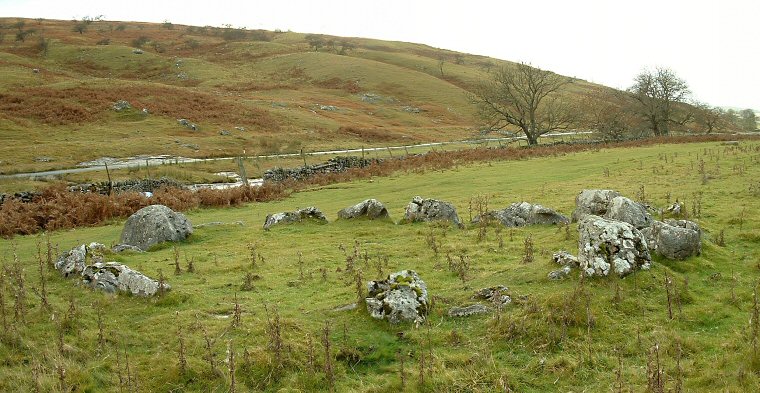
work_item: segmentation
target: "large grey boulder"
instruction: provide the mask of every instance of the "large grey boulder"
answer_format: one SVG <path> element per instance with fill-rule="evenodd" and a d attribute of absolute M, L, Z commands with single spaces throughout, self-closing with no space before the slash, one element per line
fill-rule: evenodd
<path fill-rule="evenodd" d="M 380 219 L 390 217 L 387 210 L 383 203 L 375 199 L 367 199 L 355 205 L 343 209 L 338 212 L 338 217 L 342 219 L 353 219 L 361 217 L 365 217 L 369 219 Z"/>
<path fill-rule="evenodd" d="M 638 229 L 649 227 L 652 224 L 653 220 L 651 216 L 647 211 L 646 207 L 642 204 L 635 202 L 628 198 L 623 196 L 618 196 L 613 198 L 608 206 L 605 218 L 629 223 Z"/>
<path fill-rule="evenodd" d="M 368 286 L 368 297 L 365 299 L 368 311 L 373 318 L 387 320 L 391 323 L 412 322 L 419 323 L 424 322 L 429 310 L 429 303 L 427 290 L 424 282 L 415 271 L 405 270 L 388 275 L 387 279 L 379 281 L 369 281 Z"/>
<path fill-rule="evenodd" d="M 680 260 L 692 256 L 701 254 L 701 230 L 698 224 L 694 222 L 685 220 L 667 220 L 664 222 L 656 221 L 648 228 L 643 229 L 642 232 L 647 240 L 650 250 L 651 250 L 669 259 L 676 259 Z"/>
<path fill-rule="evenodd" d="M 569 223 L 569 219 L 565 216 L 551 209 L 538 204 L 533 204 L 526 202 L 521 202 L 517 203 L 513 203 L 508 207 L 502 210 L 486 212 L 486 219 L 495 220 L 507 227 L 519 227 L 529 225 L 538 225 L 561 224 Z M 476 216 L 472 223 L 477 223 L 484 218 L 480 216 Z"/>
<path fill-rule="evenodd" d="M 464 226 L 459 217 L 454 206 L 450 203 L 433 199 L 424 199 L 419 196 L 415 196 L 412 201 L 406 207 L 404 222 L 411 222 L 434 221 L 449 221 L 462 229 Z"/>
<path fill-rule="evenodd" d="M 157 281 L 152 279 L 137 271 L 133 270 L 127 266 L 116 262 L 100 262 L 86 267 L 82 274 L 83 284 L 94 289 L 98 289 L 110 293 L 122 292 L 138 296 L 155 296 L 161 289 L 161 284 Z M 163 283 L 163 290 L 166 291 L 170 289 L 170 285 Z"/>
<path fill-rule="evenodd" d="M 607 213 L 608 207 L 612 199 L 622 195 L 616 191 L 612 190 L 585 189 L 581 191 L 575 198 L 576 207 L 571 217 L 573 222 L 578 221 L 587 215 L 592 215 L 603 216 Z"/>
<path fill-rule="evenodd" d="M 153 205 L 140 209 L 129 217 L 126 222 L 120 238 L 120 243 L 135 246 L 142 250 L 146 251 L 153 245 L 168 241 L 177 242 L 185 239 L 192 234 L 193 230 L 192 224 L 183 214 L 175 212 L 171 209 L 163 205 Z"/>
<path fill-rule="evenodd" d="M 313 220 L 322 223 L 327 223 L 327 220 L 323 213 L 316 207 L 305 207 L 307 208 L 298 209 L 292 212 L 281 212 L 267 215 L 263 227 L 266 231 L 275 225 L 296 223 L 306 220 Z"/>
<path fill-rule="evenodd" d="M 612 271 L 619 276 L 623 277 L 637 269 L 646 269 L 650 268 L 651 258 L 646 240 L 640 231 L 630 224 L 620 221 L 609 220 L 595 215 L 586 215 L 579 223 L 579 251 L 578 262 L 583 273 L 588 276 L 606 276 Z"/>
<path fill-rule="evenodd" d="M 93 242 L 88 245 L 83 244 L 75 247 L 68 251 L 60 255 L 54 263 L 55 268 L 65 277 L 68 277 L 74 275 L 81 275 L 87 265 L 88 259 L 95 262 L 102 261 L 102 254 L 106 250 L 103 244 Z"/>

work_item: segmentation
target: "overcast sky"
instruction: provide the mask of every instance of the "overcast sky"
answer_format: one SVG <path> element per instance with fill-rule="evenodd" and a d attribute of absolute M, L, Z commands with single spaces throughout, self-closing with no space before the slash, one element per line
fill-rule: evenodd
<path fill-rule="evenodd" d="M 216 0 L 152 1 L 60 0 L 0 0 L 0 16 L 65 19 L 102 15 L 108 20 L 161 22 L 167 20 L 179 24 L 219 26 L 226 23 L 238 27 L 284 30 L 424 43 L 436 47 L 516 61 L 522 61 L 563 74 L 619 88 L 627 88 L 636 74 L 647 68 L 668 67 L 689 84 L 695 99 L 714 105 L 760 109 L 760 0 L 546 0 L 496 1 L 476 0 L 458 1 L 436 0 L 266 0 L 230 1 Z"/>

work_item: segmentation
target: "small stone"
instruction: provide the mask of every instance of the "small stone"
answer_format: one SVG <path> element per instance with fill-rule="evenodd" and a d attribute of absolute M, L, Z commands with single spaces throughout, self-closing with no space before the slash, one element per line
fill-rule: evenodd
<path fill-rule="evenodd" d="M 549 273 L 548 274 L 548 278 L 551 280 L 560 280 L 568 276 L 570 273 L 572 269 L 570 265 L 566 265 L 561 268 L 562 269 L 555 270 Z"/>
<path fill-rule="evenodd" d="M 488 312 L 488 308 L 482 304 L 479 303 L 464 307 L 453 307 L 449 309 L 448 313 L 449 317 L 465 317 L 473 315 L 484 314 Z"/>
<path fill-rule="evenodd" d="M 144 53 L 144 51 L 140 49 L 133 49 L 132 53 L 134 54 L 138 54 L 139 55 Z"/>
<path fill-rule="evenodd" d="M 126 110 L 128 110 L 132 108 L 131 104 L 127 101 L 123 100 L 120 100 L 112 104 L 112 107 L 114 111 L 119 112 Z"/>

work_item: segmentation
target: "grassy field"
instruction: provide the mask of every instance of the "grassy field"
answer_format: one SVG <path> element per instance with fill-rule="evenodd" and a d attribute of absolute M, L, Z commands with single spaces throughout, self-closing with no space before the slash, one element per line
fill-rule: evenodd
<path fill-rule="evenodd" d="M 0 18 L 0 157 L 0 174 L 63 168 L 101 157 L 126 157 L 141 154 L 166 154 L 195 157 L 212 157 L 240 154 L 243 150 L 258 154 L 359 146 L 384 146 L 393 144 L 462 139 L 477 134 L 477 121 L 467 95 L 474 83 L 488 76 L 487 70 L 510 62 L 443 50 L 419 44 L 353 38 L 325 37 L 349 41 L 354 48 L 344 52 L 325 47 L 316 52 L 306 43 L 305 34 L 290 32 L 245 32 L 235 29 L 154 24 L 106 21 L 93 21 L 82 34 L 72 31 L 75 22 L 65 21 Z M 568 94 L 576 98 L 608 88 L 578 80 Z M 118 113 L 110 108 L 118 100 L 128 100 L 134 109 Z M 195 132 L 177 123 L 182 117 L 199 126 Z M 439 59 L 444 59 L 443 74 L 439 65 Z M 132 52 L 141 45 L 143 54 Z M 15 38 L 25 32 L 23 41 Z M 151 114 L 141 114 L 145 107 Z"/>
<path fill-rule="evenodd" d="M 760 207 L 760 142 L 745 141 L 736 147 L 715 143 L 660 145 L 631 149 L 603 149 L 555 157 L 462 166 L 452 170 L 401 174 L 306 190 L 281 201 L 227 209 L 191 211 L 188 215 L 194 225 L 221 220 L 228 225 L 202 227 L 177 247 L 182 273 L 174 275 L 174 247 L 166 245 L 144 254 L 108 255 L 153 277 L 165 275 L 173 290 L 157 299 L 105 295 L 82 288 L 45 265 L 43 269 L 51 310 L 45 310 L 39 297 L 38 246 L 45 261 L 45 236 L 32 236 L 0 241 L 5 276 L 2 290 L 5 321 L 0 348 L 0 391 L 59 391 L 62 384 L 77 391 L 230 391 L 229 356 L 234 353 L 236 391 L 308 391 L 329 389 L 326 361 L 332 366 L 336 391 L 596 391 L 645 391 L 650 369 L 655 369 L 654 345 L 667 389 L 674 391 L 757 391 L 760 387 L 760 357 L 753 353 L 752 298 L 760 267 L 760 219 L 755 213 Z M 454 202 L 463 220 L 469 221 L 471 201 L 487 199 L 492 210 L 522 200 L 546 205 L 570 215 L 576 194 L 583 188 L 610 188 L 660 207 L 679 199 L 703 229 L 703 255 L 682 261 L 655 260 L 652 268 L 624 278 L 548 281 L 551 252 L 562 249 L 577 252 L 577 229 L 539 226 L 512 230 L 489 228 L 484 240 L 478 240 L 479 228 L 471 225 L 463 230 L 432 224 L 395 225 L 388 221 L 334 221 L 338 210 L 371 196 L 386 203 L 394 220 L 402 219 L 404 206 L 416 195 Z M 427 323 L 419 327 L 372 320 L 361 305 L 353 312 L 334 309 L 357 301 L 356 275 L 346 273 L 346 255 L 356 247 L 361 256 L 356 264 L 364 282 L 405 268 L 418 271 L 435 303 Z M 470 304 L 474 289 L 504 284 L 515 301 L 496 314 L 454 320 L 446 315 L 449 306 Z M 50 242 L 62 251 L 87 242 L 117 243 L 123 222 L 105 226 L 49 233 Z M 325 211 L 331 223 L 325 225 L 309 223 L 261 230 L 265 214 L 314 205 Z M 447 256 L 471 262 L 463 277 L 448 268 Z M 530 235 L 535 245 L 535 262 L 523 263 L 525 238 Z M 670 277 L 673 318 L 669 318 L 665 276 Z M 15 318 L 17 294 L 24 294 L 25 311 Z M 104 345 L 99 345 L 98 310 L 103 314 Z M 330 357 L 325 357 L 324 327 L 329 326 Z M 187 369 L 180 371 L 180 341 L 184 347 Z M 242 290 L 248 273 L 254 277 L 252 290 Z M 236 298 L 241 309 L 240 324 L 234 327 Z M 186 272 L 186 258 L 194 261 L 196 273 Z M 18 271 L 23 270 L 23 290 L 18 289 Z M 211 371 L 208 354 L 213 353 L 216 372 Z M 437 254 L 430 248 L 431 238 L 438 246 Z"/>

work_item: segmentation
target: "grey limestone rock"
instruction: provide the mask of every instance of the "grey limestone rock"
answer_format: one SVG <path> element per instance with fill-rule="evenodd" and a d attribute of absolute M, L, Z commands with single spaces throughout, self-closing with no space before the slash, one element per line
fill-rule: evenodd
<path fill-rule="evenodd" d="M 632 225 L 638 229 L 642 229 L 651 225 L 653 220 L 644 205 L 633 201 L 626 197 L 618 196 L 611 199 L 605 217 L 608 219 L 626 222 Z"/>
<path fill-rule="evenodd" d="M 569 219 L 565 216 L 551 209 L 538 204 L 533 204 L 526 202 L 512 203 L 510 206 L 502 210 L 494 211 L 490 211 L 484 215 L 489 219 L 496 220 L 507 227 L 519 227 L 529 225 L 538 225 L 561 224 L 569 223 Z M 480 216 L 476 216 L 473 220 L 475 224 L 484 218 Z"/>
<path fill-rule="evenodd" d="M 375 199 L 367 199 L 355 205 L 343 209 L 338 212 L 338 217 L 342 219 L 353 219 L 361 217 L 365 217 L 369 219 L 379 219 L 386 218 L 389 216 L 386 208 L 383 203 Z"/>
<path fill-rule="evenodd" d="M 651 227 L 645 228 L 642 232 L 647 240 L 650 249 L 655 252 L 669 259 L 674 259 L 681 260 L 692 256 L 701 254 L 701 230 L 698 224 L 694 222 L 685 220 L 666 220 L 665 222 L 655 221 Z"/>
<path fill-rule="evenodd" d="M 586 189 L 581 191 L 576 197 L 575 201 L 576 205 L 576 208 L 572 214 L 572 221 L 574 222 L 578 221 L 588 214 L 592 215 L 603 216 L 607 213 L 608 207 L 612 199 L 618 196 L 621 196 L 621 194 L 613 190 Z"/>
<path fill-rule="evenodd" d="M 501 305 L 505 305 L 511 303 L 512 301 L 511 297 L 508 294 L 508 287 L 501 285 L 490 287 L 480 289 L 475 292 L 472 297 L 474 299 L 487 301 L 491 303 L 497 303 Z"/>
<path fill-rule="evenodd" d="M 192 224 L 183 214 L 175 212 L 169 208 L 163 205 L 153 205 L 140 209 L 129 217 L 126 222 L 120 238 L 120 243 L 134 246 L 146 252 L 153 245 L 168 241 L 177 242 L 185 239 L 192 234 L 193 230 Z"/>
<path fill-rule="evenodd" d="M 594 215 L 586 215 L 579 223 L 579 264 L 583 273 L 588 276 L 606 276 L 612 271 L 622 277 L 638 269 L 646 269 L 650 268 L 651 258 L 647 243 L 642 233 L 631 224 L 619 221 L 610 220 Z"/>
<path fill-rule="evenodd" d="M 100 262 L 86 267 L 82 274 L 83 284 L 94 289 L 98 289 L 110 293 L 122 292 L 138 296 L 154 296 L 162 290 L 162 284 L 127 266 L 116 262 Z M 166 291 L 170 289 L 170 285 L 163 283 L 163 290 Z"/>
<path fill-rule="evenodd" d="M 450 203 L 433 199 L 424 199 L 419 196 L 415 196 L 412 201 L 408 204 L 406 208 L 404 221 L 409 222 L 432 221 L 449 221 L 460 228 L 464 228 L 454 206 Z"/>
<path fill-rule="evenodd" d="M 292 212 L 281 212 L 267 215 L 263 227 L 266 231 L 275 225 L 296 223 L 306 220 L 313 220 L 322 223 L 327 223 L 327 220 L 323 213 L 316 207 L 305 207 L 307 208 L 298 209 Z"/>
<path fill-rule="evenodd" d="M 369 281 L 368 286 L 368 296 L 365 300 L 369 314 L 375 319 L 385 319 L 394 324 L 404 322 L 412 322 L 419 323 L 424 322 L 429 310 L 429 303 L 426 285 L 414 270 L 404 270 L 389 275 L 387 279 L 379 281 Z"/>

